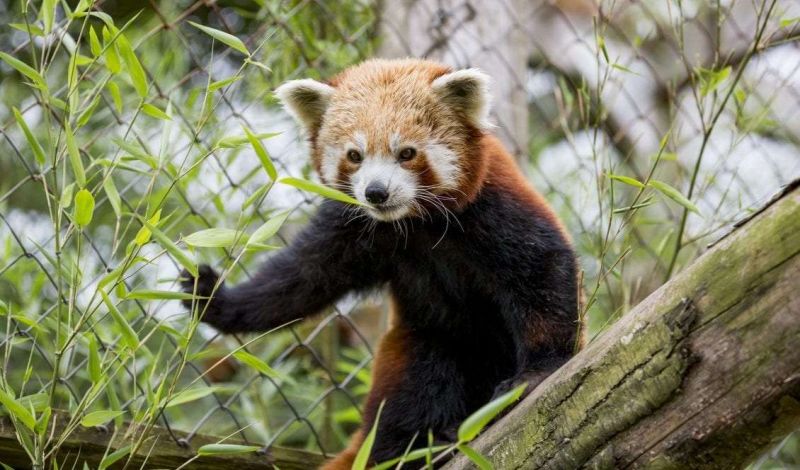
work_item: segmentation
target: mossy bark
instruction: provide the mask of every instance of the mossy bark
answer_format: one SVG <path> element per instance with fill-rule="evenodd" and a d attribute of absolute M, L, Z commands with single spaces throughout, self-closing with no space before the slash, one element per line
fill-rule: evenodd
<path fill-rule="evenodd" d="M 533 468 L 565 469 L 584 468 L 737 468 L 746 465 L 753 457 L 800 425 L 800 189 L 796 183 L 780 197 L 710 248 L 703 256 L 634 309 L 536 389 L 526 399 L 472 444 L 500 469 Z M 471 468 L 472 464 L 462 455 L 447 465 L 447 469 Z"/>
<path fill-rule="evenodd" d="M 186 468 L 195 469 L 219 469 L 224 468 L 257 469 L 307 470 L 318 466 L 324 460 L 321 455 L 299 450 L 274 447 L 265 455 L 254 453 L 203 456 L 195 458 L 197 449 L 203 445 L 217 443 L 221 439 L 208 436 L 194 436 L 187 448 L 178 446 L 173 437 L 163 428 L 154 426 L 138 452 L 128 460 L 123 458 L 108 468 L 117 469 L 154 469 L 176 468 L 195 457 Z M 97 468 L 105 455 L 130 444 L 130 436 L 142 432 L 137 428 L 131 428 L 123 432 L 104 431 L 98 428 L 83 428 L 79 427 L 66 438 L 55 458 L 61 468 L 83 468 L 83 461 L 91 468 Z M 7 417 L 0 417 L 0 462 L 17 469 L 32 468 L 30 459 L 17 442 L 13 425 Z M 68 421 L 68 416 L 61 411 L 53 415 L 54 424 L 53 435 L 59 436 Z M 185 433 L 173 432 L 177 438 L 185 438 Z M 232 440 L 224 442 L 231 444 L 242 444 Z"/>

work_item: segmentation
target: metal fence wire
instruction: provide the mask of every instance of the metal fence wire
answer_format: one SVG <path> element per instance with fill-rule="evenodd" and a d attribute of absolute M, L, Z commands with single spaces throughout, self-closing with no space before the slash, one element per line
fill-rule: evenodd
<path fill-rule="evenodd" d="M 53 391 L 57 408 L 79 410 L 88 396 L 96 397 L 88 409 L 120 409 L 126 421 L 145 419 L 147 409 L 158 408 L 157 425 L 189 433 L 175 437 L 176 445 L 189 446 L 197 433 L 222 436 L 268 448 L 277 444 L 330 455 L 342 448 L 360 419 L 361 402 L 369 388 L 372 347 L 388 321 L 382 295 L 344 299 L 318 317 L 260 336 L 221 336 L 203 324 L 190 336 L 189 314 L 164 292 L 177 292 L 181 262 L 157 240 L 141 243 L 142 219 L 148 219 L 173 241 L 204 228 L 232 228 L 247 233 L 286 212 L 289 220 L 269 243 L 283 246 L 312 213 L 318 200 L 293 187 L 270 181 L 243 130 L 258 133 L 280 176 L 311 177 L 302 136 L 277 104 L 271 90 L 287 78 L 323 78 L 368 57 L 430 57 L 458 67 L 481 67 L 493 77 L 495 130 L 566 222 L 582 260 L 590 334 L 597 334 L 695 257 L 704 247 L 800 172 L 800 21 L 800 4 L 791 0 L 727 1 L 673 0 L 662 2 L 570 0 L 414 0 L 379 3 L 367 0 L 148 1 L 98 0 L 85 18 L 71 18 L 63 5 L 56 8 L 52 32 L 28 33 L 25 24 L 47 27 L 38 2 L 4 5 L 0 50 L 22 61 L 48 66 L 49 98 L 33 91 L 7 62 L 0 63 L 0 223 L 0 297 L 4 384 L 23 397 Z M 230 273 L 228 282 L 243 281 L 270 252 L 226 248 L 195 248 L 192 256 Z M 146 74 L 147 90 L 138 94 L 122 50 L 116 72 L 107 55 L 93 55 L 92 34 L 105 46 L 110 22 L 127 36 Z M 66 163 L 73 134 L 95 199 L 94 220 L 82 230 L 75 226 L 70 206 L 78 188 Z M 637 216 L 628 218 L 633 187 L 615 177 L 662 181 L 689 198 L 696 210 L 666 189 L 649 191 Z M 249 52 L 248 57 L 191 24 L 206 25 L 238 37 Z M 11 110 L 16 107 L 47 155 L 40 161 Z M 76 93 L 66 77 L 76 48 L 81 77 Z M 777 459 L 796 464 L 800 456 L 786 454 L 786 441 L 761 460 Z M 99 389 L 91 370 L 95 346 L 107 379 Z M 68 130 L 58 102 L 90 112 L 73 116 Z M 174 384 L 175 399 L 160 403 L 162 383 Z M 74 330 L 77 339 L 61 352 L 59 344 Z"/>

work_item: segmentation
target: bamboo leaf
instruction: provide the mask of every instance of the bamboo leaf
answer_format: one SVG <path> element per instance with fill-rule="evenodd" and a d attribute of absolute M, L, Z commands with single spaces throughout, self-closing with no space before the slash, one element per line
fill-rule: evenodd
<path fill-rule="evenodd" d="M 24 32 L 29 34 L 33 36 L 45 36 L 44 30 L 33 24 L 29 23 L 9 23 L 9 26 L 13 28 Z"/>
<path fill-rule="evenodd" d="M 290 177 L 285 177 L 278 181 L 280 183 L 295 187 L 299 189 L 321 195 L 321 196 L 354 205 L 365 206 L 365 205 L 356 199 L 338 190 L 303 179 Z"/>
<path fill-rule="evenodd" d="M 67 80 L 68 90 L 67 95 L 69 106 L 69 115 L 71 116 L 78 111 L 77 110 L 79 101 L 79 91 L 77 88 L 78 72 L 77 63 L 78 51 L 76 48 L 70 55 L 67 70 Z"/>
<path fill-rule="evenodd" d="M 64 120 L 64 128 L 67 150 L 69 158 L 75 179 L 79 187 L 83 188 L 86 184 L 86 179 L 84 167 L 81 158 L 78 146 L 76 142 L 74 134 L 68 120 Z"/>
<path fill-rule="evenodd" d="M 97 411 L 89 413 L 82 418 L 80 424 L 85 427 L 93 427 L 102 425 L 125 413 L 125 411 L 102 410 L 104 411 Z"/>
<path fill-rule="evenodd" d="M 225 137 L 219 140 L 216 144 L 217 147 L 226 148 L 236 148 L 244 145 L 251 141 L 248 135 L 237 135 L 235 136 L 231 136 Z M 279 133 L 260 133 L 253 136 L 257 139 L 268 139 L 281 134 Z"/>
<path fill-rule="evenodd" d="M 106 43 L 105 58 L 106 68 L 113 74 L 118 74 L 121 70 L 121 64 L 117 45 L 116 41 L 111 34 L 108 28 L 105 25 L 102 30 L 102 34 L 105 45 Z"/>
<path fill-rule="evenodd" d="M 88 370 L 91 381 L 95 384 L 99 383 L 102 379 L 101 359 L 100 357 L 97 340 L 93 334 L 89 334 L 87 338 L 88 346 Z"/>
<path fill-rule="evenodd" d="M 97 34 L 94 29 L 94 26 L 89 26 L 89 48 L 92 52 L 92 56 L 99 57 L 103 52 L 103 47 L 100 43 L 100 39 L 98 39 Z"/>
<path fill-rule="evenodd" d="M 188 21 L 191 25 L 201 30 L 215 39 L 244 54 L 249 57 L 250 54 L 243 42 L 238 38 L 228 33 L 216 29 L 201 25 L 191 21 Z"/>
<path fill-rule="evenodd" d="M 113 31 L 118 31 L 114 24 L 113 18 L 105 12 L 97 11 L 89 11 L 88 15 L 99 19 L 105 23 L 105 25 Z M 134 17 L 138 16 L 138 12 Z"/>
<path fill-rule="evenodd" d="M 247 243 L 247 247 L 254 245 L 260 244 L 267 240 L 276 234 L 290 214 L 288 211 L 284 211 L 270 218 L 251 235 Z"/>
<path fill-rule="evenodd" d="M 37 413 L 41 412 L 47 409 L 49 405 L 49 394 L 45 392 L 40 392 L 33 394 L 19 397 L 16 401 L 26 409 L 31 410 Z"/>
<path fill-rule="evenodd" d="M 31 412 L 11 395 L 1 388 L 0 389 L 0 403 L 4 406 L 11 416 L 20 422 L 31 430 L 34 430 L 35 424 L 35 419 Z"/>
<path fill-rule="evenodd" d="M 251 195 L 243 202 L 242 207 L 242 211 L 248 207 L 261 198 L 272 188 L 272 184 L 268 184 L 262 186 Z"/>
<path fill-rule="evenodd" d="M 469 442 L 475 438 L 491 420 L 497 416 L 506 408 L 518 400 L 527 386 L 527 384 L 523 384 L 493 400 L 479 409 L 468 417 L 464 421 L 458 428 L 458 438 L 461 443 Z"/>
<path fill-rule="evenodd" d="M 65 209 L 70 207 L 72 205 L 74 189 L 75 187 L 75 183 L 70 183 L 63 188 L 61 197 L 60 202 L 61 207 Z"/>
<path fill-rule="evenodd" d="M 79 128 L 85 125 L 91 117 L 100 101 L 100 96 L 98 93 L 94 98 L 90 104 L 79 116 L 75 125 Z"/>
<path fill-rule="evenodd" d="M 177 247 L 174 242 L 161 231 L 148 221 L 137 215 L 137 216 L 143 224 L 151 233 L 158 243 L 186 269 L 194 276 L 197 277 L 198 273 L 197 267 L 195 263 L 189 255 L 189 254 Z"/>
<path fill-rule="evenodd" d="M 680 191 L 666 183 L 658 180 L 650 180 L 648 185 L 656 189 L 663 194 L 687 209 L 692 212 L 700 214 L 699 208 L 688 199 L 682 195 Z"/>
<path fill-rule="evenodd" d="M 494 466 L 482 455 L 464 443 L 457 446 L 457 449 L 465 455 L 482 470 L 493 470 Z"/>
<path fill-rule="evenodd" d="M 74 17 L 79 18 L 85 16 L 84 13 L 87 10 L 92 6 L 94 0 L 80 0 L 73 13 Z"/>
<path fill-rule="evenodd" d="M 129 300 L 191 300 L 195 298 L 191 293 L 178 292 L 174 291 L 152 290 L 136 290 L 127 294 L 125 298 Z"/>
<path fill-rule="evenodd" d="M 273 70 L 264 64 L 258 61 L 253 60 L 249 58 L 247 58 L 244 63 L 255 66 L 261 69 L 266 72 L 270 72 Z"/>
<path fill-rule="evenodd" d="M 43 0 L 40 11 L 40 15 L 44 25 L 44 30 L 47 35 L 52 31 L 55 15 L 55 11 L 57 3 L 57 0 Z"/>
<path fill-rule="evenodd" d="M 19 111 L 16 107 L 12 107 L 13 114 L 18 125 L 23 132 L 30 148 L 34 154 L 35 159 L 39 165 L 44 165 L 46 161 L 44 150 L 33 134 Z"/>
<path fill-rule="evenodd" d="M 352 466 L 352 470 L 366 470 L 372 450 L 376 436 L 378 424 L 385 401 L 382 401 L 380 405 L 372 427 L 370 431 L 364 440 L 360 447 Z"/>
<path fill-rule="evenodd" d="M 119 138 L 112 138 L 112 142 L 113 142 L 123 150 L 127 152 L 136 157 L 144 159 L 151 158 L 155 158 L 150 155 L 142 148 L 133 142 L 129 142 Z"/>
<path fill-rule="evenodd" d="M 705 96 L 717 89 L 721 83 L 725 81 L 729 76 L 731 72 L 731 67 L 727 66 L 719 70 L 712 70 L 701 68 L 697 68 L 697 73 L 700 79 L 700 92 L 701 96 Z"/>
<path fill-rule="evenodd" d="M 200 447 L 198 450 L 198 455 L 224 455 L 255 452 L 262 448 L 258 446 L 239 445 L 231 444 L 208 444 Z"/>
<path fill-rule="evenodd" d="M 800 23 L 800 17 L 794 17 L 790 18 L 783 18 L 781 19 L 779 24 L 781 28 L 784 28 Z"/>
<path fill-rule="evenodd" d="M 111 206 L 114 211 L 115 215 L 119 218 L 122 214 L 121 207 L 121 199 L 114 182 L 111 173 L 103 180 L 103 187 L 108 199 Z"/>
<path fill-rule="evenodd" d="M 166 113 L 157 107 L 148 103 L 142 104 L 142 111 L 146 114 L 152 117 L 159 119 L 168 121 L 172 118 Z"/>
<path fill-rule="evenodd" d="M 135 331 L 111 300 L 103 289 L 98 289 L 102 299 L 108 309 L 110 314 L 120 328 L 123 340 L 126 344 L 129 347 L 133 350 L 137 349 L 140 343 L 138 336 Z"/>
<path fill-rule="evenodd" d="M 80 227 L 85 227 L 90 223 L 93 217 L 95 202 L 93 195 L 87 189 L 81 189 L 75 196 L 75 201 L 74 222 Z"/>
<path fill-rule="evenodd" d="M 47 90 L 47 86 L 43 77 L 34 69 L 28 65 L 4 52 L 0 52 L 0 58 L 19 72 L 33 81 L 38 86 L 40 90 L 45 91 Z"/>
<path fill-rule="evenodd" d="M 390 460 L 381 463 L 371 468 L 371 470 L 385 470 L 396 467 L 401 462 L 409 462 L 427 457 L 427 455 L 443 451 L 451 447 L 447 445 L 439 445 L 437 446 L 416 449 L 403 456 L 394 458 Z"/>
<path fill-rule="evenodd" d="M 152 234 L 147 225 L 144 225 L 137 233 L 134 240 L 135 244 L 140 246 L 145 244 L 149 242 Z M 150 224 L 155 225 L 159 223 L 161 214 L 160 208 L 148 221 Z"/>
<path fill-rule="evenodd" d="M 238 360 L 265 375 L 274 379 L 278 379 L 287 381 L 291 381 L 288 377 L 272 368 L 267 363 L 255 356 L 243 350 L 238 350 L 232 355 Z"/>
<path fill-rule="evenodd" d="M 99 465 L 99 470 L 104 470 L 129 454 L 132 446 L 128 445 L 108 455 L 103 458 Z"/>
<path fill-rule="evenodd" d="M 244 130 L 248 139 L 261 163 L 266 172 L 273 182 L 277 179 L 277 172 L 274 165 L 265 148 L 258 137 L 251 132 L 249 128 L 244 127 Z"/>
<path fill-rule="evenodd" d="M 627 176 L 612 174 L 608 174 L 608 177 L 614 180 L 619 181 L 625 184 L 639 188 L 644 188 L 645 186 L 644 184 L 633 178 Z"/>
<path fill-rule="evenodd" d="M 219 389 L 219 387 L 197 387 L 195 388 L 190 388 L 182 391 L 170 397 L 165 398 L 162 406 L 168 408 L 195 401 L 210 395 Z"/>
<path fill-rule="evenodd" d="M 236 75 L 225 79 L 210 83 L 208 87 L 209 92 L 213 92 L 225 87 L 241 79 L 243 77 L 240 75 Z"/>
<path fill-rule="evenodd" d="M 623 72 L 628 73 L 635 75 L 640 75 L 635 72 L 629 68 L 622 65 L 618 63 L 612 63 L 611 66 L 613 68 L 619 70 Z"/>
<path fill-rule="evenodd" d="M 231 229 L 221 228 L 212 228 L 195 232 L 183 238 L 183 241 L 188 245 L 196 247 L 230 247 L 237 241 L 241 242 L 247 239 L 243 232 Z"/>
<path fill-rule="evenodd" d="M 115 108 L 118 113 L 123 113 L 123 105 L 121 95 L 119 88 L 117 84 L 111 81 L 110 81 L 105 85 L 111 95 L 114 103 Z"/>
<path fill-rule="evenodd" d="M 143 98 L 147 96 L 148 87 L 146 74 L 131 45 L 121 32 L 117 37 L 117 43 L 120 54 L 127 67 L 127 73 L 133 84 L 133 85 L 139 96 Z"/>
<path fill-rule="evenodd" d="M 37 420 L 33 430 L 40 436 L 43 436 L 47 428 L 50 419 L 52 414 L 52 410 L 48 405 L 42 412 Z"/>

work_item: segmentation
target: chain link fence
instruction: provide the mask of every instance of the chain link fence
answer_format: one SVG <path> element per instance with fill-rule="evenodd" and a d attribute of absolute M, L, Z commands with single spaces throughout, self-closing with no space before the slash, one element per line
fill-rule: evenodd
<path fill-rule="evenodd" d="M 270 244 L 284 245 L 315 209 L 315 197 L 270 179 L 245 132 L 256 133 L 280 176 L 311 177 L 302 137 L 277 105 L 271 91 L 287 78 L 323 78 L 368 57 L 428 56 L 458 67 L 481 67 L 494 77 L 495 130 L 565 220 L 581 256 L 589 333 L 597 334 L 695 257 L 709 243 L 800 173 L 800 42 L 800 5 L 792 1 L 674 1 L 657 3 L 629 1 L 418 0 L 397 2 L 298 0 L 137 2 L 100 0 L 78 17 L 82 2 L 0 5 L 9 26 L 0 29 L 0 51 L 31 65 L 46 77 L 47 94 L 24 83 L 35 81 L 8 61 L 0 62 L 0 133 L 0 298 L 4 387 L 39 409 L 47 405 L 77 413 L 107 409 L 125 411 L 116 421 L 154 422 L 172 432 L 176 445 L 191 447 L 195 434 L 222 436 L 264 448 L 283 445 L 329 456 L 342 448 L 360 420 L 360 405 L 369 388 L 372 347 L 387 323 L 387 309 L 380 296 L 344 299 L 315 319 L 255 337 L 222 336 L 192 321 L 170 292 L 177 292 L 181 260 L 141 224 L 146 219 L 172 241 L 202 229 L 225 228 L 247 234 L 271 220 L 289 217 Z M 219 248 L 192 248 L 192 257 L 229 272 L 229 283 L 245 279 L 272 247 L 245 249 L 241 240 Z M 92 223 L 81 229 L 75 221 L 75 195 L 82 186 L 95 195 Z M 760 461 L 800 465 L 797 439 L 789 438 Z M 115 42 L 115 29 L 130 43 L 146 77 L 137 79 L 123 43 Z M 214 38 L 191 23 L 208 26 L 240 39 L 246 55 L 222 36 Z M 85 171 L 85 185 L 74 175 L 74 147 Z"/>

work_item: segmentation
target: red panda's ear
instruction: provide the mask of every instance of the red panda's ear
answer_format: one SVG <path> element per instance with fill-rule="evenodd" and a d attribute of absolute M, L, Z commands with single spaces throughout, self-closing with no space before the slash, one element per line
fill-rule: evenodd
<path fill-rule="evenodd" d="M 287 111 L 310 132 L 316 131 L 321 124 L 323 116 L 336 89 L 328 85 L 311 79 L 301 79 L 288 81 L 276 89 L 275 93 Z"/>
<path fill-rule="evenodd" d="M 431 83 L 434 93 L 446 104 L 465 116 L 472 124 L 479 128 L 484 129 L 492 127 L 488 119 L 491 97 L 489 92 L 490 78 L 487 74 L 475 68 L 455 71 L 438 77 Z"/>

